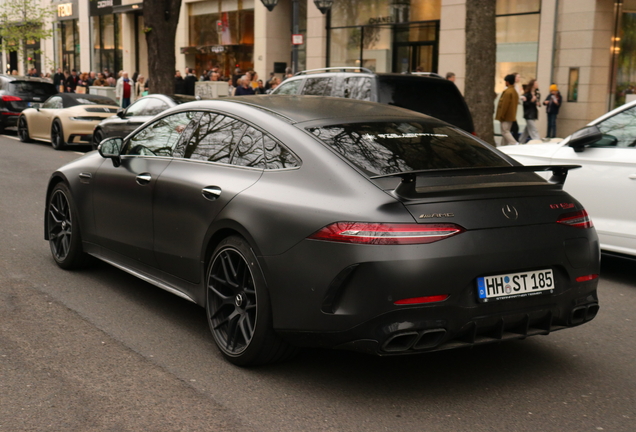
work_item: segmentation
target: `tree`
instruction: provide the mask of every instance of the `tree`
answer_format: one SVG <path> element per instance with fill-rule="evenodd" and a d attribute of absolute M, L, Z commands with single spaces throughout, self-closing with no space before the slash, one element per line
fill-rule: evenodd
<path fill-rule="evenodd" d="M 174 94 L 174 77 L 176 60 L 175 51 L 175 39 L 182 0 L 143 0 L 144 32 L 145 32 L 148 51 L 148 63 L 150 84 L 154 93 Z"/>
<path fill-rule="evenodd" d="M 496 54 L 496 23 L 495 18 L 496 2 L 492 0 L 466 0 L 466 66 L 465 99 L 473 117 L 475 130 L 478 136 L 487 142 L 494 144 L 493 115 L 495 92 Z"/>
<path fill-rule="evenodd" d="M 33 41 L 35 42 L 52 37 L 53 31 L 51 28 L 47 29 L 45 24 L 54 16 L 54 10 L 49 7 L 42 7 L 40 0 L 5 0 L 0 11 L 0 36 L 4 43 L 5 50 L 12 52 L 18 52 L 22 59 L 23 68 L 26 72 L 27 66 L 27 42 Z M 36 50 L 35 53 L 40 54 L 41 50 Z"/>

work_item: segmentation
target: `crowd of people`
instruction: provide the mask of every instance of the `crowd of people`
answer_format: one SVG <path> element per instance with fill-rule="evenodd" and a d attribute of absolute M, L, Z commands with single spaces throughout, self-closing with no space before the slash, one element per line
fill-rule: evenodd
<path fill-rule="evenodd" d="M 274 72 L 270 73 L 269 79 L 265 82 L 258 78 L 258 74 L 254 70 L 250 70 L 243 72 L 240 68 L 236 68 L 233 75 L 226 77 L 218 67 L 214 67 L 209 70 L 203 70 L 202 74 L 197 77 L 194 69 L 190 68 L 186 68 L 183 76 L 179 70 L 175 71 L 175 94 L 195 95 L 195 81 L 220 81 L 228 83 L 228 94 L 232 96 L 263 94 L 270 94 L 282 81 Z M 289 67 L 284 76 L 284 78 L 291 76 L 291 70 Z"/>

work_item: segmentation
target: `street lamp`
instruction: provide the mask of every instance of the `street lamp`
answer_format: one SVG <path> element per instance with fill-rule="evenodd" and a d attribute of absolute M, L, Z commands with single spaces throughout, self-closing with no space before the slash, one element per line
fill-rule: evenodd
<path fill-rule="evenodd" d="M 331 8 L 334 2 L 334 0 L 314 0 L 314 2 L 316 6 L 324 16 Z"/>
<path fill-rule="evenodd" d="M 292 0 L 292 34 L 299 34 L 299 9 L 298 0 Z M 316 7 L 324 14 L 330 10 L 335 0 L 314 0 Z M 292 50 L 292 68 L 294 73 L 297 72 L 298 66 L 298 45 L 293 45 Z M 277 4 L 279 0 L 261 0 L 262 4 L 271 12 Z"/>

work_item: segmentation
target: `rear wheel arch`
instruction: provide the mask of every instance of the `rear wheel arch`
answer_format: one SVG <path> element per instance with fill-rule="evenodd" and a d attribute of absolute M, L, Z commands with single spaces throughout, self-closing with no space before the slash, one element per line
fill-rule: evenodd
<path fill-rule="evenodd" d="M 51 178 L 47 187 L 45 204 L 47 202 L 47 206 L 45 206 L 45 210 L 44 219 L 45 227 L 44 225 L 45 231 L 44 236 L 47 241 L 49 240 L 48 235 L 48 219 L 47 217 L 48 207 L 47 207 L 53 190 L 57 184 L 61 183 L 65 183 L 70 191 L 70 186 L 67 180 L 62 174 L 56 173 Z"/>

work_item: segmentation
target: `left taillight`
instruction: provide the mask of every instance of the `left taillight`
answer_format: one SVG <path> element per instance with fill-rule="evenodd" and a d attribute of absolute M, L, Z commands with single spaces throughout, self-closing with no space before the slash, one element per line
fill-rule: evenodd
<path fill-rule="evenodd" d="M 445 239 L 465 231 L 463 227 L 453 224 L 400 224 L 378 223 L 346 222 L 336 222 L 321 229 L 308 237 L 309 239 L 349 243 L 383 245 L 426 244 L 431 243 Z"/>
<path fill-rule="evenodd" d="M 578 210 L 580 211 L 566 213 L 559 216 L 557 223 L 558 223 L 578 228 L 592 228 L 594 225 L 586 210 Z"/>
<path fill-rule="evenodd" d="M 6 102 L 17 101 L 22 101 L 22 99 L 20 97 L 7 95 L 3 95 L 2 98 L 2 100 Z"/>

